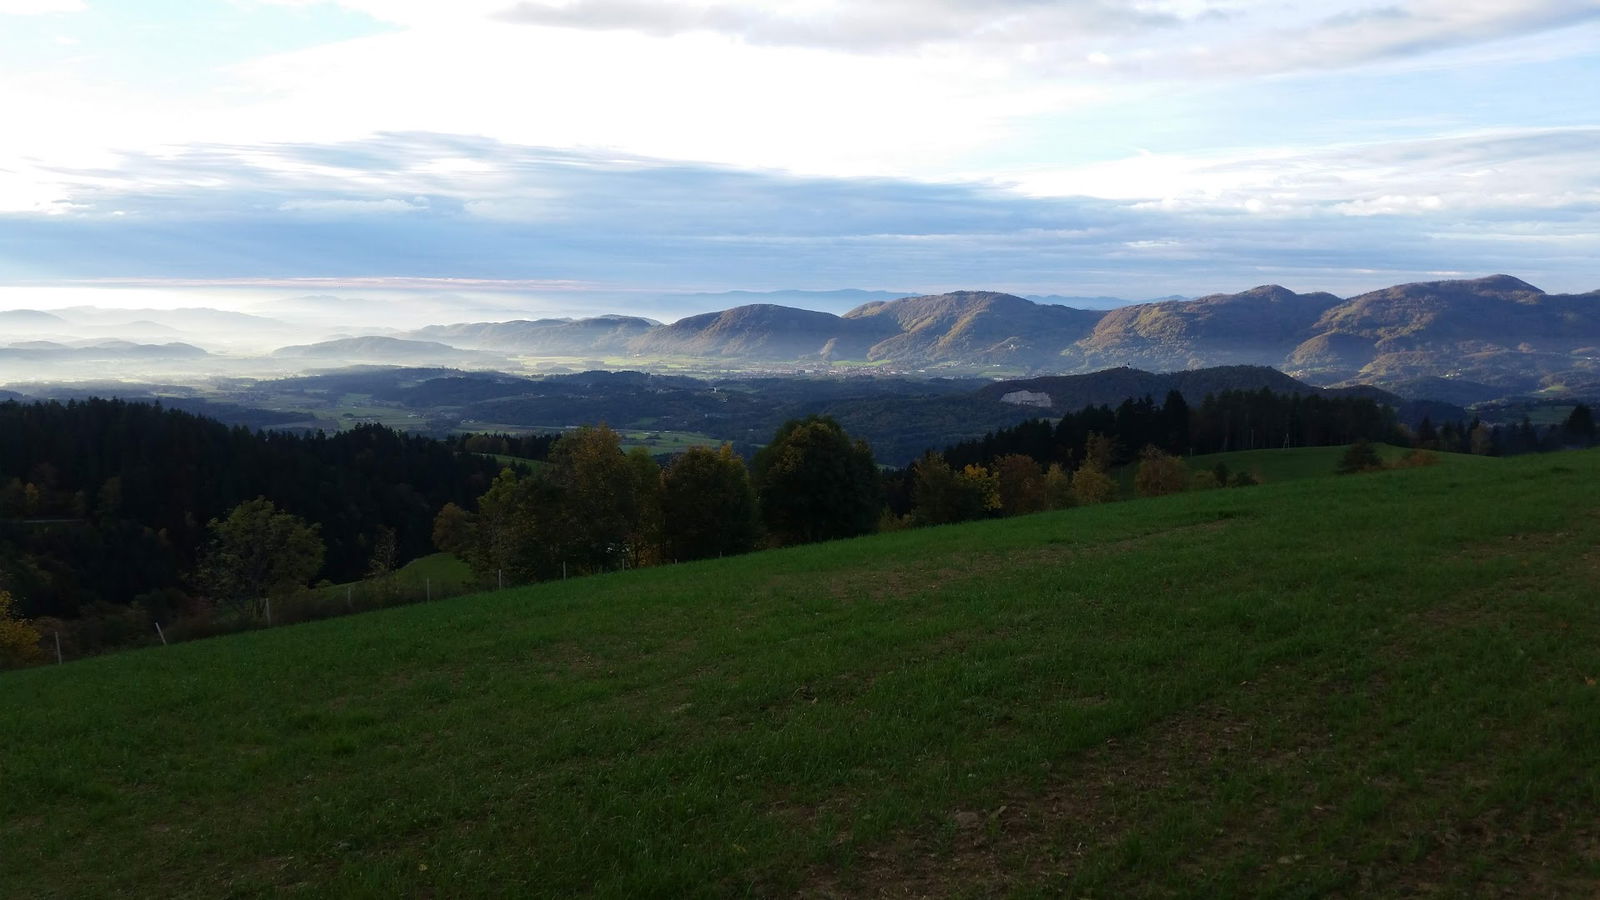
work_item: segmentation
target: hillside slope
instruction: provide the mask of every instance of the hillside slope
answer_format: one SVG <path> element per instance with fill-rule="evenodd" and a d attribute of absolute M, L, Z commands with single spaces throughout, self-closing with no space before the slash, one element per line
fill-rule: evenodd
<path fill-rule="evenodd" d="M 892 333 L 886 323 L 863 323 L 826 313 L 766 304 L 756 304 L 688 317 L 654 330 L 634 340 L 631 347 L 636 353 L 712 357 L 735 357 L 758 360 L 832 359 L 836 358 L 863 359 L 872 345 Z"/>
<path fill-rule="evenodd" d="M 464 350 L 436 341 L 420 341 L 377 336 L 335 339 L 306 345 L 293 345 L 277 349 L 270 355 L 276 359 L 296 359 L 338 362 L 345 365 L 366 364 L 390 364 L 414 366 L 487 365 L 504 362 L 503 357 L 479 351 Z"/>
<path fill-rule="evenodd" d="M 216 896 L 303 891 L 331 895 L 839 895 L 1391 896 L 1421 893 L 1592 896 L 1600 889 L 1600 622 L 1592 590 L 1600 571 L 1600 453 L 1588 452 L 1206 492 L 584 579 L 0 675 L 0 881 L 16 896 Z"/>
<path fill-rule="evenodd" d="M 1142 304 L 1109 311 L 1092 332 L 1076 349 L 1083 366 L 1131 365 L 1166 370 L 1222 365 L 1279 366 L 1288 350 L 1312 336 L 1311 328 L 1326 311 L 1342 302 L 1329 293 L 1298 294 L 1278 285 L 1265 285 L 1241 293 L 1210 295 L 1193 300 Z"/>
<path fill-rule="evenodd" d="M 1075 412 L 1089 405 L 1116 405 L 1124 400 L 1149 396 L 1161 403 L 1169 390 L 1178 390 L 1190 404 L 1199 404 L 1206 395 L 1232 390 L 1257 391 L 1265 389 L 1280 394 L 1313 394 L 1321 391 L 1271 368 L 1241 365 L 1158 373 L 1123 367 L 1079 375 L 1053 376 L 997 382 L 978 390 L 978 396 L 996 400 L 1012 396 L 1011 402 L 1029 398 L 1040 409 L 1058 413 Z M 1017 397 L 1018 391 L 1031 397 Z"/>
<path fill-rule="evenodd" d="M 960 291 L 940 295 L 922 296 L 864 305 L 844 315 L 849 320 L 863 322 L 893 322 L 898 332 L 872 346 L 867 357 L 907 365 L 963 364 L 1044 367 L 1059 365 L 1062 350 L 1086 335 L 1104 313 L 1036 303 L 1000 292 Z"/>
<path fill-rule="evenodd" d="M 464 348 L 509 351 L 533 355 L 582 355 L 622 353 L 627 351 L 630 342 L 661 324 L 652 320 L 633 316 L 609 315 L 580 319 L 550 319 L 468 323 L 428 326 L 410 333 L 408 337 L 426 341 L 437 341 Z"/>
<path fill-rule="evenodd" d="M 841 315 L 759 302 L 696 315 L 665 325 L 630 316 L 457 324 L 427 327 L 405 335 L 455 346 L 536 355 L 614 356 L 698 358 L 722 363 L 871 362 L 891 369 L 1066 374 L 1125 367 L 1167 372 L 1223 366 L 1275 367 L 1312 384 L 1373 383 L 1410 389 L 1431 384 L 1449 395 L 1420 398 L 1446 401 L 1466 393 L 1496 399 L 1556 384 L 1588 383 L 1600 370 L 1600 292 L 1556 296 L 1509 275 L 1403 284 L 1344 299 L 1326 292 L 1298 293 L 1274 284 L 1235 293 L 1137 303 L 1108 310 L 1071 308 L 992 291 L 962 291 L 867 302 Z"/>

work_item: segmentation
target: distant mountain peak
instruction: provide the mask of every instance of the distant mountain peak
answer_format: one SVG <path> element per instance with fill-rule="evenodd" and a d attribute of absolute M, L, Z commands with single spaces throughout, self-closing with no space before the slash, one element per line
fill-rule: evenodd
<path fill-rule="evenodd" d="M 1544 296 L 1545 292 L 1539 288 L 1511 275 L 1498 274 L 1479 278 L 1406 283 L 1360 295 L 1364 297 L 1385 295 L 1434 293 L 1445 294 L 1501 295 L 1514 298 L 1520 296 Z"/>
<path fill-rule="evenodd" d="M 1478 279 L 1473 282 L 1484 289 L 1505 292 L 1545 294 L 1543 290 L 1511 275 L 1503 274 L 1497 274 Z"/>
<path fill-rule="evenodd" d="M 1237 300 L 1281 302 L 1294 300 L 1303 296 L 1317 296 L 1315 295 L 1301 295 L 1283 286 L 1275 284 L 1266 284 L 1257 286 L 1241 292 L 1231 294 L 1221 293 L 1208 295 L 1196 298 L 1196 302 L 1212 302 L 1220 300 L 1239 301 Z"/>

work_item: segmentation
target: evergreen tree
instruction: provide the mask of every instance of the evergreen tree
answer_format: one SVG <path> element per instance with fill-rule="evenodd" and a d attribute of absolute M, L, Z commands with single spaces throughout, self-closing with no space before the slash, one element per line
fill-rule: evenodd
<path fill-rule="evenodd" d="M 1580 446 L 1589 446 L 1595 443 L 1596 437 L 1596 425 L 1591 410 L 1586 404 L 1578 403 L 1564 422 L 1562 428 L 1565 435 L 1569 441 Z"/>
<path fill-rule="evenodd" d="M 1340 474 L 1351 474 L 1376 470 L 1383 467 L 1382 460 L 1370 443 L 1364 440 L 1358 440 L 1349 447 L 1341 457 L 1336 471 Z"/>
<path fill-rule="evenodd" d="M 1190 409 L 1181 392 L 1174 389 L 1169 391 L 1161 407 L 1160 416 L 1163 428 L 1162 442 L 1161 447 L 1169 453 L 1180 456 L 1190 451 Z"/>

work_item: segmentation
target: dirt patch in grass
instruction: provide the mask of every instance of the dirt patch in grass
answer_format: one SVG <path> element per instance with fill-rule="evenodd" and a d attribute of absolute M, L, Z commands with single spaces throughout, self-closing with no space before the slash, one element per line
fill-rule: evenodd
<path fill-rule="evenodd" d="M 1387 775 L 1382 759 L 1395 759 L 1395 737 L 1381 729 L 1334 733 L 1320 713 L 1321 698 L 1338 693 L 1372 696 L 1374 710 L 1387 704 L 1384 673 L 1374 673 L 1358 683 L 1305 683 L 1292 671 L 1235 688 L 1219 698 L 1047 766 L 1038 781 L 995 792 L 982 807 L 951 809 L 940 817 L 854 852 L 847 867 L 818 865 L 805 875 L 801 897 L 889 897 L 1004 896 L 1020 893 L 1168 896 L 1178 884 L 1247 893 L 1296 893 L 1341 896 L 1600 896 L 1600 829 L 1579 811 L 1533 800 L 1516 809 L 1484 808 L 1475 801 L 1500 775 L 1502 752 L 1513 753 L 1519 737 L 1504 733 L 1504 744 L 1445 765 Z M 1191 834 L 1161 849 L 1161 830 L 1175 812 Z M 1373 795 L 1362 802 L 1351 794 L 1364 788 Z M 1361 814 L 1360 802 L 1378 804 Z"/>
<path fill-rule="evenodd" d="M 1112 739 L 1067 761 L 1042 765 L 1043 785 L 1013 788 L 997 793 L 985 808 L 955 809 L 915 833 L 901 833 L 883 844 L 861 851 L 851 871 L 842 874 L 820 868 L 810 872 L 802 896 L 944 897 L 1004 895 L 1030 885 L 1071 880 L 1091 857 L 1117 847 L 1134 831 L 1145 798 L 1173 795 L 1181 785 L 1207 783 L 1207 774 L 1221 768 L 1285 766 L 1321 745 L 1316 729 L 1298 729 L 1299 741 L 1273 748 L 1261 744 L 1252 721 L 1233 707 L 1255 689 L 1248 684 L 1230 701 L 1218 700 L 1170 718 L 1146 732 L 1127 739 Z"/>
<path fill-rule="evenodd" d="M 1530 812 L 1514 813 L 1496 807 L 1459 822 L 1435 821 L 1427 824 L 1423 842 L 1431 849 L 1390 874 L 1383 884 L 1386 892 L 1399 896 L 1556 897 L 1589 898 L 1600 896 L 1600 834 L 1589 820 L 1577 824 L 1564 814 L 1555 815 L 1553 822 Z M 1589 873 L 1573 870 L 1587 866 Z"/>

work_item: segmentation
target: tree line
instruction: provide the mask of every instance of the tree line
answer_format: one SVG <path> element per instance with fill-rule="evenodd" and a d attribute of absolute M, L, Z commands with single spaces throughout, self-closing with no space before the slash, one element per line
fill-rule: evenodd
<path fill-rule="evenodd" d="M 25 615 L 72 617 L 106 604 L 125 605 L 136 601 L 165 610 L 191 603 L 198 588 L 192 577 L 213 534 L 210 523 L 256 497 L 268 498 L 284 511 L 317 525 L 324 550 L 319 575 L 338 581 L 361 578 L 368 570 L 376 542 L 393 540 L 396 556 L 405 559 L 431 552 L 432 520 L 445 502 L 468 503 L 490 485 L 503 464 L 483 456 L 458 452 L 441 442 L 367 424 L 335 435 L 256 431 L 145 403 L 94 399 L 68 402 L 0 403 L 0 589 L 10 590 Z"/>
<path fill-rule="evenodd" d="M 0 405 L 0 594 L 7 599 L 1 620 L 104 615 L 119 604 L 155 621 L 222 608 L 245 618 L 271 618 L 271 600 L 320 578 L 344 581 L 381 576 L 436 548 L 460 555 L 484 584 L 513 584 L 711 557 L 898 529 L 1108 502 L 1130 492 L 1142 496 L 1254 483 L 1249 473 L 1187 466 L 1183 456 L 1239 449 L 1390 442 L 1428 449 L 1489 453 L 1595 444 L 1593 415 L 1581 405 L 1561 425 L 1492 428 L 1479 421 L 1404 429 L 1389 410 L 1369 398 L 1279 395 L 1266 391 L 1223 391 L 1192 407 L 1174 390 L 1159 405 L 1149 396 L 1016 425 L 927 454 L 905 469 L 880 471 L 870 448 L 826 416 L 787 421 L 748 462 L 730 446 L 693 448 L 662 464 L 640 448 L 624 452 L 619 434 L 603 424 L 558 435 L 462 435 L 434 441 L 373 425 L 330 436 L 249 431 L 152 405 L 108 400 Z M 494 456 L 538 459 L 537 465 L 508 464 Z"/>
<path fill-rule="evenodd" d="M 448 503 L 434 520 L 434 543 L 439 549 L 460 555 L 483 578 L 499 583 L 514 583 L 743 553 L 761 546 L 777 546 L 861 535 L 877 528 L 882 493 L 877 468 L 867 444 L 851 439 L 833 419 L 814 416 L 785 423 L 749 465 L 726 444 L 719 449 L 691 448 L 662 466 L 640 447 L 624 454 L 619 435 L 606 425 L 585 426 L 559 437 L 538 471 L 505 469 L 471 508 Z"/>
<path fill-rule="evenodd" d="M 1022 454 L 1046 465 L 1054 463 L 1073 468 L 1084 460 L 1091 435 L 1111 438 L 1111 466 L 1122 466 L 1135 462 L 1143 448 L 1152 446 L 1171 455 L 1184 456 L 1243 450 L 1349 444 L 1360 439 L 1391 442 L 1405 439 L 1392 409 L 1366 397 L 1282 394 L 1263 389 L 1226 391 L 1207 395 L 1198 406 L 1191 406 L 1179 391 L 1170 391 L 1159 405 L 1151 396 L 1127 399 L 1117 406 L 1090 406 L 1056 420 L 1035 419 L 945 448 L 944 455 L 952 465 L 987 464 L 1007 454 Z"/>

